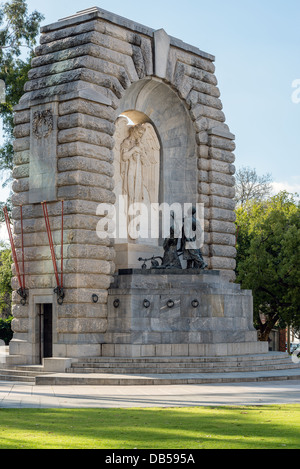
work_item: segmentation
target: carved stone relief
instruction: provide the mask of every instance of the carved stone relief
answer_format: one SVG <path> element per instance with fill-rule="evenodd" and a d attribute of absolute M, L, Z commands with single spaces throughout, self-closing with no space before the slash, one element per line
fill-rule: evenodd
<path fill-rule="evenodd" d="M 116 123 L 115 144 L 115 192 L 118 200 L 119 196 L 123 196 L 126 201 L 126 212 L 134 204 L 143 204 L 148 207 L 152 204 L 159 202 L 159 181 L 160 159 L 160 146 L 159 141 L 153 126 L 149 123 L 130 125 L 127 118 L 120 116 Z"/>
<path fill-rule="evenodd" d="M 33 117 L 32 128 L 33 134 L 37 139 L 46 138 L 50 135 L 53 130 L 53 115 L 51 109 L 46 109 L 48 110 L 34 112 Z"/>
<path fill-rule="evenodd" d="M 34 106 L 31 110 L 30 155 L 29 176 L 29 199 L 30 203 L 39 203 L 43 201 L 53 201 L 57 199 L 57 188 L 56 184 L 57 168 L 57 119 L 58 111 L 56 102 L 45 105 Z"/>

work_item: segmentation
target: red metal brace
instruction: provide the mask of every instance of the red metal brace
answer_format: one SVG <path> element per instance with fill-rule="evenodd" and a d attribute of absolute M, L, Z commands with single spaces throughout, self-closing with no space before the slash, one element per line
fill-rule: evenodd
<path fill-rule="evenodd" d="M 50 250 L 54 269 L 56 279 L 57 287 L 53 290 L 58 296 L 57 302 L 61 305 L 63 304 L 64 296 L 65 296 L 63 286 L 63 200 L 62 202 L 62 228 L 61 233 L 62 231 L 61 238 L 61 281 L 59 278 L 54 248 L 53 241 L 50 224 L 47 206 L 46 202 L 41 203 L 43 210 L 48 237 Z"/>
<path fill-rule="evenodd" d="M 22 253 L 22 257 L 23 279 L 21 276 L 17 257 L 13 238 L 11 229 L 11 225 L 8 213 L 7 207 L 4 207 L 3 210 L 11 246 L 12 254 L 15 266 L 17 276 L 19 285 L 19 288 L 17 292 L 21 298 L 21 304 L 25 307 L 27 297 L 28 295 L 28 291 L 25 287 L 25 271 L 24 250 L 23 227 L 23 221 L 22 206 L 20 206 L 21 214 L 21 239 Z"/>
<path fill-rule="evenodd" d="M 21 243 L 22 257 L 22 261 L 23 279 L 23 287 L 25 290 L 25 265 L 24 248 L 24 239 L 23 232 L 24 234 L 23 225 L 23 215 L 22 204 L 20 207 L 21 231 Z"/>

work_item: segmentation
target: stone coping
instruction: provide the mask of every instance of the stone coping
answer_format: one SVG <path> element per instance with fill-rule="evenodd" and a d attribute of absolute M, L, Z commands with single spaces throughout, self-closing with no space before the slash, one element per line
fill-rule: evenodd
<path fill-rule="evenodd" d="M 113 13 L 97 7 L 93 7 L 78 12 L 75 14 L 61 19 L 56 22 L 41 28 L 41 33 L 45 33 L 94 19 L 99 18 L 103 19 L 117 25 L 148 36 L 153 37 L 155 30 L 146 26 Z M 215 61 L 215 56 L 205 52 L 196 47 L 186 43 L 176 38 L 170 36 L 170 41 L 171 45 L 178 48 L 194 54 L 213 62 Z"/>

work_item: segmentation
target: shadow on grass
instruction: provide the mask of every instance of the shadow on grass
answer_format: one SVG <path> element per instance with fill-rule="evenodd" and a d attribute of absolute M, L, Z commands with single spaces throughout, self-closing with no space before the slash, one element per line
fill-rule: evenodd
<path fill-rule="evenodd" d="M 41 448 L 50 449 L 133 449 L 202 449 L 298 449 L 300 445 L 300 406 L 264 406 L 262 407 L 217 407 L 152 409 L 0 409 L 0 449 L 37 449 Z"/>

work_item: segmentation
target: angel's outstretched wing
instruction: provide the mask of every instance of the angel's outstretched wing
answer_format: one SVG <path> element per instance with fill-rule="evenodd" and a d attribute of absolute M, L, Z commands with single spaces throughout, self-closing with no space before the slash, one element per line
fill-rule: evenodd
<path fill-rule="evenodd" d="M 145 123 L 144 126 L 146 130 L 143 137 L 143 142 L 148 158 L 149 163 L 151 164 L 155 164 L 159 163 L 160 150 L 160 146 L 158 138 L 156 133 L 153 127 L 150 123 Z"/>
<path fill-rule="evenodd" d="M 143 166 L 143 177 L 144 185 L 148 193 L 150 203 L 158 203 L 159 172 L 160 160 L 160 144 L 156 133 L 153 127 L 150 123 L 145 123 L 144 126 L 146 130 L 143 136 L 142 142 L 146 156 L 144 165 Z"/>
<path fill-rule="evenodd" d="M 123 162 L 121 153 L 122 153 L 121 147 L 123 142 L 128 138 L 129 134 L 130 125 L 128 124 L 128 120 L 125 116 L 120 116 L 116 122 L 116 130 L 114 138 L 115 140 L 114 152 L 115 168 L 115 192 L 119 195 L 123 194 L 124 181 L 126 181 L 127 168 L 126 167 L 126 162 Z"/>

